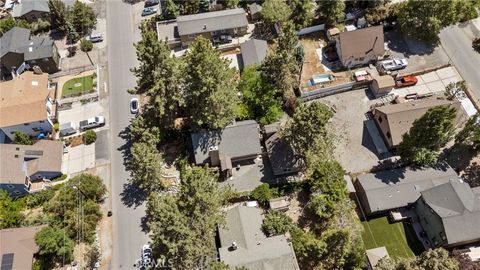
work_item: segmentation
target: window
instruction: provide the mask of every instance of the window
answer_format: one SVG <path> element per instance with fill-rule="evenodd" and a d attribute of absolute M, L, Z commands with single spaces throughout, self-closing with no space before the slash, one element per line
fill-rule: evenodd
<path fill-rule="evenodd" d="M 391 135 L 389 131 L 386 133 L 387 137 L 387 138 L 391 138 Z"/>
<path fill-rule="evenodd" d="M 35 127 L 31 129 L 35 132 L 37 132 L 41 131 L 41 129 L 37 127 Z"/>
<path fill-rule="evenodd" d="M 9 189 L 13 189 L 15 187 L 12 185 L 7 185 L 7 186 Z"/>

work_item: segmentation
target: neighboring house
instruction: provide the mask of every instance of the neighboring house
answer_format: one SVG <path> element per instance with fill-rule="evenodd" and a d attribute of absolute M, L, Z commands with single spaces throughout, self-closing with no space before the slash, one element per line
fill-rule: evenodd
<path fill-rule="evenodd" d="M 446 183 L 421 192 L 421 197 L 418 201 L 416 207 L 416 211 L 422 226 L 425 231 L 430 242 L 436 247 L 442 246 L 448 248 L 464 245 L 480 241 L 480 189 L 476 188 L 472 189 L 468 184 L 462 182 L 457 179 L 453 179 Z"/>
<path fill-rule="evenodd" d="M 242 36 L 246 34 L 248 29 L 248 23 L 245 11 L 241 8 L 232 9 L 219 11 L 182 16 L 177 17 L 177 23 L 178 31 L 182 44 L 185 46 L 194 41 L 197 36 L 203 36 L 208 39 L 212 39 L 221 35 Z"/>
<path fill-rule="evenodd" d="M 27 270 L 32 269 L 34 256 L 39 250 L 39 249 L 35 242 L 35 234 L 45 226 L 26 227 L 6 229 L 0 230 L 0 234 L 1 246 L 0 244 L 1 266 L 2 270 Z"/>
<path fill-rule="evenodd" d="M 260 144 L 259 125 L 253 120 L 248 120 L 244 121 L 240 121 L 226 127 L 222 130 L 217 130 L 203 131 L 191 134 L 191 138 L 194 152 L 195 162 L 198 165 L 207 164 L 220 167 L 220 170 L 228 176 L 230 176 L 233 167 L 243 162 L 247 163 L 252 161 L 262 153 Z"/>
<path fill-rule="evenodd" d="M 379 97 L 385 95 L 389 93 L 394 89 L 395 83 L 395 82 L 392 76 L 388 75 L 383 75 L 385 76 L 374 76 L 373 80 L 370 86 L 370 88 L 375 96 L 375 97 Z"/>
<path fill-rule="evenodd" d="M 43 72 L 54 73 L 59 70 L 59 57 L 58 50 L 53 40 L 48 37 L 32 36 L 29 29 L 14 27 L 0 38 L 0 67 L 3 73 L 9 73 L 21 67 L 24 63 L 30 67 L 38 66 Z"/>
<path fill-rule="evenodd" d="M 227 211 L 226 216 L 226 224 L 218 228 L 220 241 L 219 256 L 220 260 L 232 268 L 243 267 L 247 269 L 264 270 L 276 269 L 289 270 L 295 270 L 300 269 L 292 245 L 284 235 L 280 235 L 267 237 L 262 229 L 262 225 L 263 219 L 262 214 L 262 210 L 256 207 L 241 206 L 237 206 Z"/>
<path fill-rule="evenodd" d="M 63 151 L 63 141 L 40 140 L 33 145 L 0 144 L 0 174 L 0 188 L 8 192 L 13 196 L 20 196 L 25 194 L 44 189 L 45 179 L 51 179 L 61 175 Z"/>
<path fill-rule="evenodd" d="M 52 131 L 53 125 L 52 120 L 54 117 L 54 109 L 53 100 L 54 90 L 48 88 L 48 74 L 36 74 L 33 72 L 25 72 L 9 81 L 0 82 L 0 130 L 11 140 L 13 140 L 15 131 L 26 133 L 27 135 L 34 136 L 40 133 L 48 133 Z"/>
<path fill-rule="evenodd" d="M 248 7 L 250 18 L 253 22 L 254 21 L 258 20 L 262 18 L 262 12 L 261 14 L 262 8 L 261 4 L 253 3 L 249 5 L 248 6 Z"/>
<path fill-rule="evenodd" d="M 48 20 L 50 15 L 50 11 L 48 3 L 48 0 L 21 0 L 20 4 L 16 4 L 13 9 L 13 17 L 17 19 L 23 19 L 29 22 L 33 22 L 41 19 Z"/>
<path fill-rule="evenodd" d="M 267 55 L 268 51 L 268 46 L 266 41 L 262 40 L 254 39 L 250 39 L 240 45 L 243 63 L 243 68 L 244 68 L 251 65 L 259 65 Z"/>
<path fill-rule="evenodd" d="M 336 43 L 337 53 L 343 66 L 351 68 L 351 67 L 363 65 L 373 62 L 385 54 L 383 26 L 379 26 L 369 27 L 352 31 L 347 31 L 339 33 L 336 37 Z"/>
<path fill-rule="evenodd" d="M 458 179 L 458 176 L 453 169 L 445 165 L 440 168 L 428 168 L 424 169 L 402 168 L 377 172 L 358 176 L 354 184 L 357 191 L 357 195 L 364 211 L 366 215 L 384 213 L 388 211 L 412 205 L 417 201 L 422 192 L 436 186 L 447 183 L 452 179 Z"/>
<path fill-rule="evenodd" d="M 382 247 L 375 248 L 367 250 L 366 251 L 366 256 L 369 270 L 373 270 L 377 268 L 376 267 L 380 260 L 385 259 L 389 259 L 390 257 L 386 248 L 387 247 L 382 246 Z"/>
<path fill-rule="evenodd" d="M 422 99 L 395 104 L 391 104 L 375 108 L 373 112 L 374 119 L 388 147 L 393 148 L 401 143 L 403 134 L 408 133 L 413 124 L 413 122 L 424 115 L 428 109 L 438 106 L 454 106 L 457 110 L 457 116 L 456 123 L 459 123 L 464 114 L 460 101 L 453 101 L 442 99 L 428 98 L 430 99 Z"/>

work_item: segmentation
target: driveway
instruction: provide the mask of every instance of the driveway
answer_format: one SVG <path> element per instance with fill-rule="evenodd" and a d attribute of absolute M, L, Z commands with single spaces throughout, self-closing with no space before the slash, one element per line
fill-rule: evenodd
<path fill-rule="evenodd" d="M 104 116 L 106 119 L 106 124 L 102 127 L 95 130 L 103 130 L 108 128 L 108 111 L 104 111 L 102 104 L 106 101 L 95 101 L 97 102 L 92 102 L 85 104 L 81 104 L 80 102 L 76 102 L 72 104 L 72 108 L 67 110 L 62 110 L 58 112 L 58 120 L 60 124 L 72 122 L 78 127 L 79 122 L 95 116 Z"/>
<path fill-rule="evenodd" d="M 73 147 L 68 147 L 68 153 L 63 154 L 62 171 L 63 173 L 69 175 L 76 174 L 88 169 L 95 167 L 95 143 L 88 145 L 83 144 Z"/>

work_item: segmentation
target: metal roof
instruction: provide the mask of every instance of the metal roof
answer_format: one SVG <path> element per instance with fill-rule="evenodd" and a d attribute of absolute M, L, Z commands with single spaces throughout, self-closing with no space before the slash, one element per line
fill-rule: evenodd
<path fill-rule="evenodd" d="M 196 14 L 177 17 L 178 31 L 181 36 L 185 35 L 196 34 L 221 30 L 237 28 L 242 27 L 247 27 L 248 23 L 245 11 L 241 8 L 232 9 L 219 11 Z"/>

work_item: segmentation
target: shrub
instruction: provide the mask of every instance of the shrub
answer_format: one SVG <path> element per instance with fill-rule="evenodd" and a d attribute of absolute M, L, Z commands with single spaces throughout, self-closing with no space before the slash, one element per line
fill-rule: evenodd
<path fill-rule="evenodd" d="M 294 226 L 292 219 L 285 214 L 285 213 L 275 210 L 272 209 L 268 211 L 267 215 L 266 215 L 262 226 L 264 231 L 269 235 L 276 235 L 283 234 L 291 230 Z"/>
<path fill-rule="evenodd" d="M 18 131 L 17 131 L 15 132 L 14 133 L 14 143 L 16 144 L 27 145 L 31 145 L 33 144 L 33 140 L 26 134 L 22 132 Z"/>
<path fill-rule="evenodd" d="M 53 126 L 54 130 L 58 132 L 59 130 L 59 123 L 55 123 Z"/>
<path fill-rule="evenodd" d="M 92 130 L 87 130 L 83 135 L 83 140 L 86 145 L 87 145 L 91 144 L 95 142 L 97 138 L 97 136 L 96 132 Z"/>
<path fill-rule="evenodd" d="M 92 50 L 93 49 L 93 45 L 92 41 L 86 39 L 82 39 L 81 42 L 80 46 L 82 51 L 87 52 Z"/>
<path fill-rule="evenodd" d="M 55 181 L 61 181 L 66 179 L 67 177 L 67 175 L 66 174 L 62 174 L 62 175 L 55 177 L 50 180 Z"/>
<path fill-rule="evenodd" d="M 256 200 L 260 203 L 262 204 L 266 204 L 269 200 L 278 196 L 279 194 L 278 188 L 272 188 L 267 184 L 265 183 L 255 188 L 251 193 L 251 197 Z"/>
<path fill-rule="evenodd" d="M 33 208 L 43 204 L 53 198 L 55 191 L 51 189 L 46 189 L 28 196 L 26 200 L 26 203 L 29 208 Z"/>

